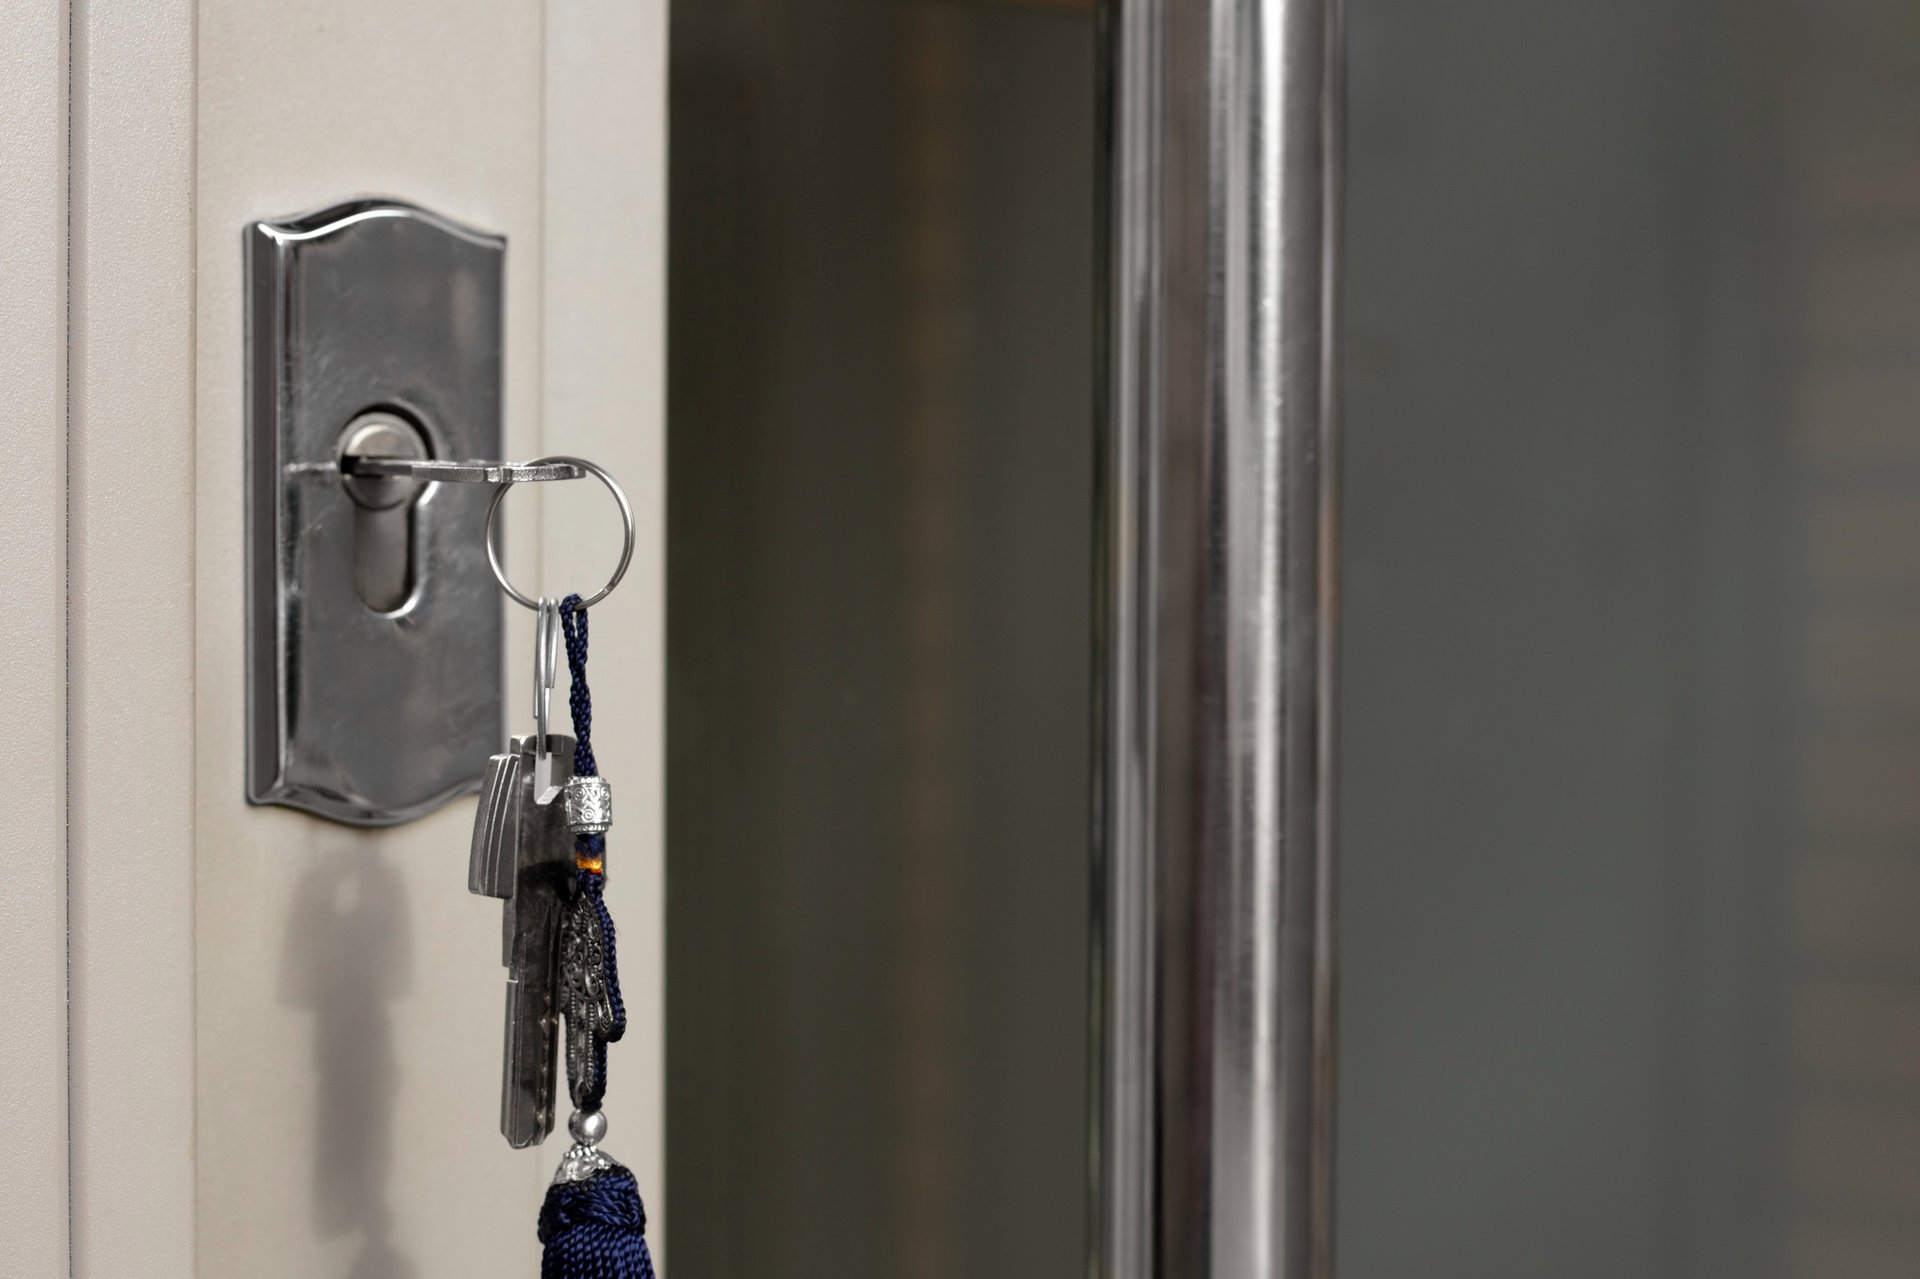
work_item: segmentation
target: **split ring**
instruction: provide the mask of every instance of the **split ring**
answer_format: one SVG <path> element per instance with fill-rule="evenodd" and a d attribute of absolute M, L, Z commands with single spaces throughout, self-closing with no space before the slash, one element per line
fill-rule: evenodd
<path fill-rule="evenodd" d="M 553 464 L 567 464 L 578 467 L 600 481 L 613 496 L 619 507 L 624 527 L 623 548 L 617 565 L 610 579 L 595 593 L 583 599 L 579 607 L 584 610 L 604 600 L 621 581 L 629 566 L 635 546 L 636 525 L 632 507 L 623 489 L 605 469 L 586 459 L 561 454 L 539 458 L 526 466 L 531 467 Z M 513 600 L 536 612 L 540 607 L 538 599 L 521 592 L 509 580 L 500 558 L 495 529 L 496 520 L 502 501 L 515 482 L 509 479 L 497 489 L 490 502 L 485 523 L 485 540 L 489 565 L 503 591 Z"/>

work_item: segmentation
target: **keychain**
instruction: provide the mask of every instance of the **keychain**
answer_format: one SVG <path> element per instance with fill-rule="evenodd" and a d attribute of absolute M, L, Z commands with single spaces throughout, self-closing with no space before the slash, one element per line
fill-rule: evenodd
<path fill-rule="evenodd" d="M 602 1152 L 609 1045 L 621 1039 L 627 1023 L 618 980 L 615 927 L 605 904 L 606 836 L 612 821 L 611 787 L 599 773 L 591 743 L 592 707 L 587 677 L 588 611 L 616 587 L 632 556 L 635 525 L 626 495 L 604 470 L 582 459 L 554 457 L 535 463 L 573 463 L 602 481 L 614 495 L 626 526 L 623 553 L 611 580 L 593 596 L 533 600 L 510 584 L 499 562 L 491 529 L 508 485 L 497 490 L 487 517 L 487 555 L 507 595 L 536 612 L 534 735 L 514 738 L 509 751 L 490 759 L 476 817 L 469 872 L 470 890 L 505 900 L 503 948 L 508 977 L 501 1120 L 503 1134 L 515 1148 L 536 1144 L 552 1131 L 557 1083 L 552 1063 L 563 1023 L 572 1144 L 563 1157 L 539 1215 L 537 1234 L 544 1246 L 541 1279 L 653 1279 L 642 1204 L 634 1174 Z M 549 732 L 548 710 L 564 640 L 574 737 Z"/>
<path fill-rule="evenodd" d="M 644 1211 L 633 1174 L 598 1149 L 607 1127 L 602 1105 L 607 1086 L 608 1046 L 623 1036 L 627 1021 L 619 990 L 614 925 L 604 901 L 606 833 L 611 824 L 611 794 L 608 782 L 600 776 L 591 746 L 592 706 L 587 680 L 588 620 L 585 603 L 575 594 L 560 605 L 571 684 L 569 698 L 576 741 L 574 772 L 563 790 L 567 824 L 574 836 L 575 886 L 560 935 L 560 967 L 569 1090 L 575 1109 L 568 1126 L 575 1143 L 565 1155 L 540 1215 L 539 1236 L 545 1246 L 542 1279 L 652 1279 L 653 1269 L 644 1238 Z"/>

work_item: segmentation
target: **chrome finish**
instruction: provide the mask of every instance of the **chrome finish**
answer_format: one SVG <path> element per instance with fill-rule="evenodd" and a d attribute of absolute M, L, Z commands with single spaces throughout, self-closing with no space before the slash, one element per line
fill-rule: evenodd
<path fill-rule="evenodd" d="M 604 1111 L 596 1109 L 591 1111 L 576 1110 L 569 1116 L 568 1131 L 576 1143 L 589 1146 L 597 1145 L 604 1137 L 609 1126 Z"/>
<path fill-rule="evenodd" d="M 426 456 L 426 443 L 416 428 L 395 414 L 377 411 L 356 417 L 343 431 L 339 448 L 339 463 L 346 490 L 356 503 L 368 510 L 387 510 L 410 502 L 423 488 L 411 468 L 427 464 L 415 460 Z"/>
<path fill-rule="evenodd" d="M 572 876 L 573 842 L 558 805 L 540 805 L 533 802 L 533 737 L 513 737 L 509 753 L 518 763 L 491 771 L 484 812 L 501 811 L 500 830 L 489 836 L 491 846 L 512 854 L 512 874 L 502 874 L 496 853 L 482 853 L 478 827 L 468 886 L 476 894 L 503 898 L 503 963 L 508 967 L 500 1128 L 511 1146 L 519 1148 L 539 1143 L 552 1130 L 557 1082 L 555 1067 L 559 1020 L 557 1001 L 560 933 Z M 557 766 L 570 775 L 576 744 L 572 737 L 555 735 L 546 740 Z"/>
<path fill-rule="evenodd" d="M 350 476 L 409 478 L 426 481 L 490 484 L 563 481 L 583 478 L 589 473 L 580 466 L 566 463 L 518 463 L 483 461 L 449 461 L 415 460 L 387 456 L 343 457 L 341 469 Z"/>
<path fill-rule="evenodd" d="M 576 834 L 590 834 L 603 833 L 610 829 L 612 821 L 611 787 L 605 777 L 576 775 L 568 780 L 565 787 L 564 801 L 569 829 Z"/>
<path fill-rule="evenodd" d="M 1331 912 L 1330 706 L 1334 564 L 1332 480 L 1340 32 L 1335 0 L 1148 0 L 1115 7 L 1111 39 L 1110 411 L 1103 492 L 1108 601 L 1100 840 L 1106 897 L 1098 952 L 1104 1055 L 1098 1173 L 1098 1273 L 1117 1279 L 1326 1279 L 1330 1256 Z"/>
<path fill-rule="evenodd" d="M 532 684 L 535 727 L 532 767 L 532 799 L 536 805 L 549 805 L 561 792 L 571 772 L 570 766 L 564 771 L 556 768 L 553 754 L 549 751 L 551 698 L 557 679 L 561 630 L 558 601 L 544 598 L 538 601 L 536 611 L 535 666 Z"/>
<path fill-rule="evenodd" d="M 577 1141 L 564 1155 L 552 1183 L 556 1185 L 586 1180 L 596 1174 L 619 1166 L 614 1160 L 599 1151 L 595 1145 Z"/>
<path fill-rule="evenodd" d="M 438 457 L 490 457 L 500 453 L 504 242 L 403 204 L 366 200 L 290 220 L 252 224 L 246 235 L 248 313 L 248 797 L 366 826 L 414 819 L 473 789 L 503 730 L 501 613 L 486 572 L 486 493 L 464 485 L 430 486 L 412 496 L 390 481 L 341 475 L 341 450 L 408 451 L 408 433 Z"/>
<path fill-rule="evenodd" d="M 584 610 L 602 601 L 617 587 L 629 567 L 635 546 L 636 526 L 633 508 L 624 490 L 605 468 L 583 458 L 556 455 L 538 459 L 526 465 L 531 467 L 554 466 L 569 466 L 598 479 L 615 499 L 623 522 L 623 548 L 616 567 L 610 578 L 599 590 L 583 599 L 579 607 Z M 489 564 L 500 587 L 510 598 L 530 609 L 539 609 L 539 600 L 521 592 L 508 579 L 494 540 L 494 527 L 501 505 L 513 482 L 510 478 L 493 495 L 486 514 L 485 543 Z"/>
<path fill-rule="evenodd" d="M 418 481 L 402 478 L 383 478 L 351 468 L 350 464 L 425 456 L 427 446 L 416 427 L 391 413 L 375 412 L 356 418 L 343 432 L 339 449 L 345 489 L 356 505 L 353 555 L 355 588 L 363 603 L 380 613 L 401 607 L 412 590 L 413 503 L 423 487 Z"/>

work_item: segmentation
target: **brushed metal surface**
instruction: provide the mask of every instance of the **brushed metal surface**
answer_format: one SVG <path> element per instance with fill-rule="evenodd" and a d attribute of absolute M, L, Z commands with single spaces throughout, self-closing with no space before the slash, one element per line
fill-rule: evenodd
<path fill-rule="evenodd" d="M 1097 1175 L 1099 1272 L 1115 1279 L 1320 1279 L 1329 1273 L 1331 1022 L 1331 677 L 1334 567 L 1332 480 L 1340 36 L 1338 0 L 1149 0 L 1116 7 L 1110 33 L 1110 397 L 1103 496 L 1107 601 L 1100 834 L 1104 899 L 1098 950 L 1103 1047 Z"/>
<path fill-rule="evenodd" d="M 355 585 L 361 512 L 344 484 L 337 455 L 343 430 L 375 410 L 417 427 L 434 458 L 492 458 L 500 455 L 504 239 L 465 229 L 421 209 L 387 201 L 361 201 L 290 220 L 253 223 L 246 233 L 248 329 L 248 797 L 359 825 L 387 825 L 413 819 L 472 789 L 503 734 L 502 605 L 488 568 L 484 532 L 489 492 L 469 484 L 430 484 L 414 499 L 402 533 L 411 539 L 406 593 L 390 610 L 371 608 Z"/>

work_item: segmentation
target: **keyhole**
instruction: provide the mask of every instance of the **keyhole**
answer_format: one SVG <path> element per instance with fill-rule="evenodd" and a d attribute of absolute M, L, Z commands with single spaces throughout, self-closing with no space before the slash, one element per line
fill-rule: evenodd
<path fill-rule="evenodd" d="M 355 504 L 353 568 L 357 594 L 370 609 L 385 613 L 402 607 L 414 588 L 413 515 L 415 500 L 425 485 L 421 480 L 342 474 L 343 485 Z M 372 411 L 355 418 L 342 433 L 338 455 L 343 463 L 350 458 L 395 458 L 426 459 L 429 455 L 423 435 L 411 422 L 389 411 Z"/>

